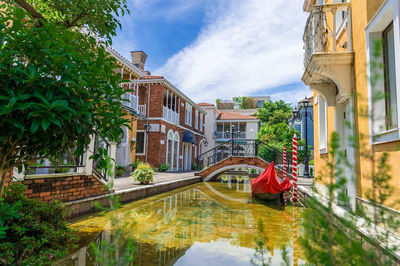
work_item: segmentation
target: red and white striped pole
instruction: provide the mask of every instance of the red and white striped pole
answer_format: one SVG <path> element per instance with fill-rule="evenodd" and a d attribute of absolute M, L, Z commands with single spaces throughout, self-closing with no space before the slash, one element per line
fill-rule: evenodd
<path fill-rule="evenodd" d="M 284 181 L 287 177 L 286 160 L 286 148 L 284 145 L 283 150 L 283 179 Z M 283 191 L 283 205 L 285 208 L 286 204 L 286 193 L 287 192 Z"/>
<path fill-rule="evenodd" d="M 297 138 L 296 134 L 294 134 L 293 141 L 292 161 L 292 166 L 293 184 L 293 196 L 291 199 L 291 200 L 293 203 L 297 203 L 298 202 L 297 185 Z"/>

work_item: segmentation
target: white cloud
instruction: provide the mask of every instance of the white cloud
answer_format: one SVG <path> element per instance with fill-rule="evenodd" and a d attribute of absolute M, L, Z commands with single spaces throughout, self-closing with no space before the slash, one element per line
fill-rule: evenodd
<path fill-rule="evenodd" d="M 302 37 L 306 16 L 302 11 L 302 0 L 279 1 L 273 0 L 230 0 L 228 4 L 217 4 L 211 5 L 209 1 L 207 7 L 207 23 L 196 40 L 169 59 L 166 64 L 153 73 L 164 75 L 179 88 L 196 101 L 213 101 L 217 98 L 228 98 L 241 95 L 250 95 L 262 90 L 290 83 L 299 82 L 303 69 L 303 48 Z M 286 93 L 282 91 L 279 96 L 283 98 L 294 91 Z M 303 89 L 302 95 L 308 92 Z"/>

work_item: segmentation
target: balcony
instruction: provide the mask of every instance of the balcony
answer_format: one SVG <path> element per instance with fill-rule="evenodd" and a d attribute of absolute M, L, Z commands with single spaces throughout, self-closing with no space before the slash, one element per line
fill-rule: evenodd
<path fill-rule="evenodd" d="M 305 31 L 303 37 L 305 53 L 304 56 L 304 64 L 305 70 L 302 79 L 304 83 L 323 95 L 327 98 L 329 106 L 335 105 L 337 101 L 345 101 L 352 93 L 352 87 L 351 76 L 354 53 L 350 51 L 351 45 L 350 28 L 348 24 L 351 10 L 350 3 L 337 3 L 333 4 L 314 6 L 311 11 L 306 23 Z"/>
<path fill-rule="evenodd" d="M 122 101 L 122 104 L 132 109 L 137 112 L 138 110 L 138 97 L 130 92 L 128 92 L 122 95 L 122 99 L 124 99 L 124 101 Z"/>
<path fill-rule="evenodd" d="M 246 132 L 244 132 L 232 133 L 228 131 L 226 132 L 215 132 L 216 134 L 216 139 L 231 139 L 233 136 L 233 138 L 242 139 L 246 139 Z"/>
<path fill-rule="evenodd" d="M 176 112 L 171 109 L 170 109 L 165 106 L 163 106 L 163 118 L 170 122 L 174 124 L 179 124 L 179 113 Z"/>
<path fill-rule="evenodd" d="M 146 116 L 146 104 L 142 105 L 138 105 L 138 114 L 144 116 Z"/>

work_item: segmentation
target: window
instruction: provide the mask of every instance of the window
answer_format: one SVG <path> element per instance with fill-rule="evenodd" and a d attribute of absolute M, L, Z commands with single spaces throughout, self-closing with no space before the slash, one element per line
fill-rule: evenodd
<path fill-rule="evenodd" d="M 262 100 L 258 100 L 257 103 L 257 108 L 262 108 L 263 106 L 264 101 Z"/>
<path fill-rule="evenodd" d="M 320 95 L 318 97 L 318 117 L 319 123 L 318 121 L 319 131 L 319 145 L 320 153 L 326 153 L 327 151 L 327 107 L 325 99 Z"/>
<path fill-rule="evenodd" d="M 202 131 L 203 131 L 203 125 L 204 127 L 203 120 L 204 115 L 202 114 L 200 114 L 200 123 L 199 130 Z"/>
<path fill-rule="evenodd" d="M 145 132 L 137 132 L 136 141 L 136 153 L 139 154 L 144 154 L 145 148 Z"/>
<path fill-rule="evenodd" d="M 189 125 L 192 125 L 192 106 L 190 104 L 186 104 L 185 119 L 185 123 Z"/>
<path fill-rule="evenodd" d="M 197 129 L 198 129 L 199 121 L 199 112 L 196 108 L 195 113 L 195 123 L 194 128 Z"/>
<path fill-rule="evenodd" d="M 394 42 L 394 37 L 393 22 L 383 31 L 383 46 L 384 68 L 385 97 L 386 124 L 386 128 L 387 130 L 398 127 L 397 104 L 396 81 L 395 55 Z"/>
<path fill-rule="evenodd" d="M 399 125 L 399 105 L 398 98 L 400 83 L 400 71 L 399 67 L 400 55 L 400 42 L 399 35 L 400 27 L 398 23 L 394 23 L 394 18 L 399 16 L 399 8 L 396 0 L 388 0 L 379 10 L 366 29 L 367 47 L 367 52 L 369 103 L 370 128 L 371 142 L 378 143 L 396 140 L 400 138 Z"/>

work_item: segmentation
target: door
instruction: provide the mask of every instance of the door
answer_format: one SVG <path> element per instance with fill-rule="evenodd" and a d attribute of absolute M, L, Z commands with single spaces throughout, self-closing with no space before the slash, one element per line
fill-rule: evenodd
<path fill-rule="evenodd" d="M 184 151 L 183 155 L 184 163 L 184 170 L 191 170 L 191 154 L 192 156 L 191 147 L 191 143 L 184 143 Z"/>

